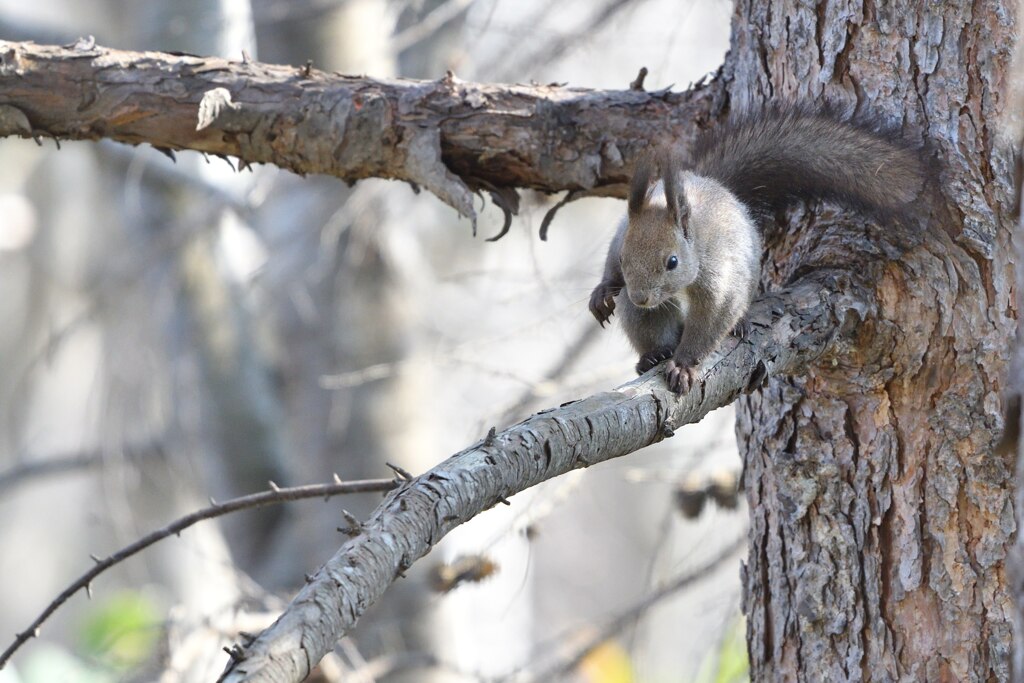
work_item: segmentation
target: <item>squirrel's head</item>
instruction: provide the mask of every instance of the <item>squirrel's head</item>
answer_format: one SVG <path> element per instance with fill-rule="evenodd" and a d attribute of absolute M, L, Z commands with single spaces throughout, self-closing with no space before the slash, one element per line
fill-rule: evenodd
<path fill-rule="evenodd" d="M 650 157 L 639 162 L 632 180 L 628 203 L 628 224 L 621 251 L 621 265 L 628 295 L 633 304 L 642 308 L 655 308 L 693 282 L 697 275 L 697 260 L 690 228 L 690 208 L 686 198 L 679 162 L 667 151 L 655 157 Z M 660 178 L 655 180 L 656 166 L 660 171 Z"/>

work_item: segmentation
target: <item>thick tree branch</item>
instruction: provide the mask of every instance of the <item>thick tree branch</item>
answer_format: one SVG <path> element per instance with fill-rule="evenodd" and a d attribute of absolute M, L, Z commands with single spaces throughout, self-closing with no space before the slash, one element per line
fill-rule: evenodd
<path fill-rule="evenodd" d="M 486 438 L 389 494 L 356 536 L 347 542 L 309 581 L 274 625 L 235 654 L 222 679 L 234 683 L 242 681 L 300 681 L 389 585 L 452 529 L 514 494 L 560 474 L 633 452 L 671 435 L 676 427 L 697 421 L 712 410 L 730 403 L 741 393 L 772 375 L 800 371 L 829 350 L 832 342 L 866 316 L 863 299 L 844 276 L 818 272 L 777 293 L 764 296 L 752 309 L 749 336 L 733 343 L 705 365 L 705 376 L 695 389 L 681 398 L 670 393 L 656 371 L 617 389 L 542 412 L 499 433 L 492 432 Z"/>
<path fill-rule="evenodd" d="M 541 191 L 588 190 L 595 194 L 623 196 L 633 159 L 654 139 L 674 138 L 684 145 L 724 108 L 724 91 L 717 80 L 685 92 L 597 91 L 556 86 L 492 85 L 464 83 L 450 75 L 436 81 L 382 80 L 325 73 L 312 69 L 158 53 L 111 50 L 81 42 L 76 46 L 62 47 L 0 41 L 0 135 L 87 140 L 107 138 L 131 144 L 148 143 L 162 150 L 190 150 L 237 157 L 246 163 L 271 163 L 296 172 L 329 174 L 350 181 L 371 177 L 395 178 L 426 188 L 466 216 L 473 217 L 472 191 L 527 187 Z"/>

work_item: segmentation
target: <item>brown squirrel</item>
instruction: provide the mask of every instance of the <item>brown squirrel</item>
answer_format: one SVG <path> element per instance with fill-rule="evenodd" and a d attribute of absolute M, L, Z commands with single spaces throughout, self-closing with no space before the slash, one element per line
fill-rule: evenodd
<path fill-rule="evenodd" d="M 589 308 L 602 327 L 618 307 L 628 337 L 640 356 L 636 369 L 640 374 L 667 360 L 665 374 L 670 390 L 686 393 L 695 381 L 698 365 L 741 321 L 757 291 L 763 243 L 758 225 L 793 200 L 830 199 L 883 219 L 908 215 L 907 207 L 924 189 L 925 175 L 919 153 L 894 135 L 883 133 L 868 124 L 843 122 L 830 113 L 797 108 L 751 114 L 703 135 L 694 148 L 689 171 L 670 150 L 640 161 L 632 179 L 627 212 L 610 245 L 602 279 L 591 295 Z"/>

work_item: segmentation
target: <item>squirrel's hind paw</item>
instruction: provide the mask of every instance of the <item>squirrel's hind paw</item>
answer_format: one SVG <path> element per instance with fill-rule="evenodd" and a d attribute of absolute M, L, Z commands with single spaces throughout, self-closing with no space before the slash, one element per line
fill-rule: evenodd
<path fill-rule="evenodd" d="M 740 319 L 729 333 L 732 336 L 741 339 L 747 337 L 751 333 L 752 323 L 745 317 Z"/>
<path fill-rule="evenodd" d="M 694 366 L 684 366 L 679 364 L 673 359 L 666 365 L 665 372 L 666 379 L 669 389 L 678 394 L 683 394 L 688 393 L 698 380 L 697 368 Z"/>

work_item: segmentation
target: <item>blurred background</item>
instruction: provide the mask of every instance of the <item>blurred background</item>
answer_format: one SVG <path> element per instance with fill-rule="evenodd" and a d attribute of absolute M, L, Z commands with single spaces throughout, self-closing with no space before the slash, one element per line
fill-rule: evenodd
<path fill-rule="evenodd" d="M 149 147 L 3 139 L 0 153 L 0 650 L 93 561 L 214 500 L 281 486 L 392 475 L 386 461 L 418 474 L 482 437 L 540 409 L 629 381 L 635 359 L 618 327 L 601 331 L 586 308 L 623 204 L 616 200 L 583 199 L 559 211 L 545 243 L 536 237 L 540 220 L 556 198 L 528 194 L 509 234 L 495 244 L 483 240 L 501 229 L 501 211 L 486 205 L 477 238 L 449 207 L 400 183 L 296 176 L 267 167 L 239 173 L 223 161 L 183 151 L 176 164 Z M 734 494 L 739 469 L 730 410 L 721 410 L 653 448 L 540 485 L 455 531 L 386 593 L 314 675 L 324 681 L 746 681 L 738 552 L 709 572 L 698 568 L 745 537 L 746 513 Z M 377 77 L 440 78 L 448 68 L 467 80 L 625 89 L 645 65 L 647 89 L 682 88 L 718 67 L 728 46 L 728 0 L 180 0 L 0 0 L 0 38 L 64 44 L 90 34 L 103 46 L 253 59 Z M 194 527 L 115 567 L 55 614 L 0 674 L 0 682 L 214 681 L 228 659 L 220 648 L 266 626 L 302 583 L 341 544 L 342 507 L 365 519 L 381 495 L 362 494 L 246 512 Z M 469 580 L 453 585 L 460 566 Z"/>

